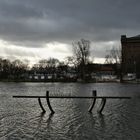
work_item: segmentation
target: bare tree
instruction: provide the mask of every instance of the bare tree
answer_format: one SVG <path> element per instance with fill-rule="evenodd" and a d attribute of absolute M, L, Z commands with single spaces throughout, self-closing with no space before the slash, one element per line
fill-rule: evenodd
<path fill-rule="evenodd" d="M 117 48 L 113 47 L 112 48 L 109 53 L 109 55 L 108 53 L 105 57 L 105 63 L 108 64 L 121 64 L 121 47 Z"/>
<path fill-rule="evenodd" d="M 105 64 L 113 64 L 113 59 L 110 54 L 107 54 L 105 57 Z"/>
<path fill-rule="evenodd" d="M 46 59 L 43 59 L 39 60 L 39 67 L 44 68 L 46 68 L 48 63 L 48 60 Z"/>
<path fill-rule="evenodd" d="M 22 67 L 23 66 L 23 62 L 21 60 L 17 59 L 13 61 L 12 64 L 16 67 Z"/>
<path fill-rule="evenodd" d="M 58 66 L 59 62 L 59 60 L 54 58 L 49 58 L 47 61 L 47 67 L 50 68 L 56 68 Z"/>
<path fill-rule="evenodd" d="M 6 79 L 4 78 L 8 78 L 11 72 L 11 64 L 10 60 L 6 59 L 0 59 L 0 74 L 1 72 L 0 77 Z"/>
<path fill-rule="evenodd" d="M 65 61 L 65 65 L 74 67 L 75 69 L 77 65 L 77 63 L 76 58 L 73 56 L 68 56 L 66 57 L 64 63 Z"/>
<path fill-rule="evenodd" d="M 78 68 L 79 66 L 79 71 L 81 75 L 80 76 L 81 79 L 84 80 L 85 80 L 85 67 L 88 62 L 89 62 L 90 50 L 90 42 L 89 40 L 81 39 L 80 41 L 73 43 L 73 49 L 74 57 L 76 61 Z"/>
<path fill-rule="evenodd" d="M 106 55 L 105 58 L 105 64 L 113 64 L 114 65 L 114 69 L 118 77 L 118 78 L 122 76 L 120 75 L 121 73 L 121 59 L 122 61 L 121 52 L 121 48 L 119 45 L 119 48 L 113 47 L 112 48 L 109 52 L 110 53 Z"/>

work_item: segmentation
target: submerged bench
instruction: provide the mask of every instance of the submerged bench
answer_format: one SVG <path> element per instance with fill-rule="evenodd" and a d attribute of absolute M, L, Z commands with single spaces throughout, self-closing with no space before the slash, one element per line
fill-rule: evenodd
<path fill-rule="evenodd" d="M 96 90 L 93 90 L 92 92 L 92 96 L 62 96 L 58 95 L 57 97 L 57 95 L 49 96 L 49 91 L 46 91 L 46 96 L 22 96 L 16 95 L 18 96 L 13 96 L 13 98 L 37 98 L 41 109 L 42 109 L 43 113 L 47 112 L 46 111 L 43 106 L 41 100 L 41 98 L 46 98 L 47 103 L 49 108 L 51 112 L 51 113 L 55 113 L 51 106 L 49 98 L 50 100 L 50 98 L 61 99 L 65 99 L 63 98 L 68 99 L 93 99 L 92 103 L 88 110 L 91 114 L 93 108 L 95 104 L 97 99 L 101 99 L 101 102 L 99 106 L 97 111 L 99 112 L 97 113 L 102 113 L 103 110 L 106 103 L 106 100 L 109 99 L 131 99 L 131 97 L 127 96 L 122 96 L 124 97 L 120 96 L 97 96 L 97 94 Z"/>

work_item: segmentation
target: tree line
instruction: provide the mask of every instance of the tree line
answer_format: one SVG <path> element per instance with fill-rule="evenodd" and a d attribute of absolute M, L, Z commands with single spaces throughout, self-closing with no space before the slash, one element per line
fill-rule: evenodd
<path fill-rule="evenodd" d="M 54 77 L 61 78 L 61 77 L 65 78 L 66 75 L 70 77 L 70 74 L 76 76 L 72 78 L 80 79 L 84 81 L 88 79 L 90 79 L 90 75 L 97 66 L 91 61 L 90 60 L 90 41 L 88 40 L 82 39 L 78 41 L 73 43 L 73 55 L 65 58 L 64 61 L 61 61 L 55 58 L 51 58 L 39 60 L 38 62 L 31 67 L 29 67 L 29 62 L 28 60 L 24 61 L 19 60 L 19 59 L 12 61 L 5 59 L 0 58 L 0 79 L 7 79 L 20 80 L 28 79 L 29 75 L 38 74 L 51 75 Z M 106 59 L 105 63 L 110 65 L 117 65 L 121 62 L 118 61 L 120 60 L 118 51 L 114 50 L 111 50 L 110 54 L 107 57 L 106 55 Z M 115 71 L 118 71 L 118 67 L 117 70 Z M 114 60 L 115 62 L 115 63 L 113 62 Z"/>

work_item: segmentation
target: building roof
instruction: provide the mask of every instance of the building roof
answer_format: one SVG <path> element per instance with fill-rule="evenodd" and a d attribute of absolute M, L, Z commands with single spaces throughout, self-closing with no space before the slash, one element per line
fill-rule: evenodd
<path fill-rule="evenodd" d="M 140 39 L 140 35 L 136 35 L 138 36 L 129 37 L 128 39 Z"/>
<path fill-rule="evenodd" d="M 122 35 L 121 38 L 121 42 L 130 42 L 134 43 L 132 42 L 140 43 L 140 35 L 135 36 L 131 37 L 126 37 L 126 35 Z"/>

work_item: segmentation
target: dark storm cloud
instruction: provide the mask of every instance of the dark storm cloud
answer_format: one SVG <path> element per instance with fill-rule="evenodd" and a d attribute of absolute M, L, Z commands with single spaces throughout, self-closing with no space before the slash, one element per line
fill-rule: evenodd
<path fill-rule="evenodd" d="M 121 34 L 127 34 L 132 35 L 139 34 L 140 26 L 139 27 L 140 19 L 140 11 L 139 13 L 140 1 L 138 0 L 86 0 L 26 0 L 22 1 L 18 0 L 0 0 L 0 38 L 7 41 L 17 44 L 22 44 L 30 46 L 38 46 L 43 43 L 46 42 L 56 41 L 61 42 L 67 42 L 71 43 L 72 41 L 77 40 L 81 38 L 86 38 L 90 40 L 95 42 L 102 41 L 119 40 Z"/>

